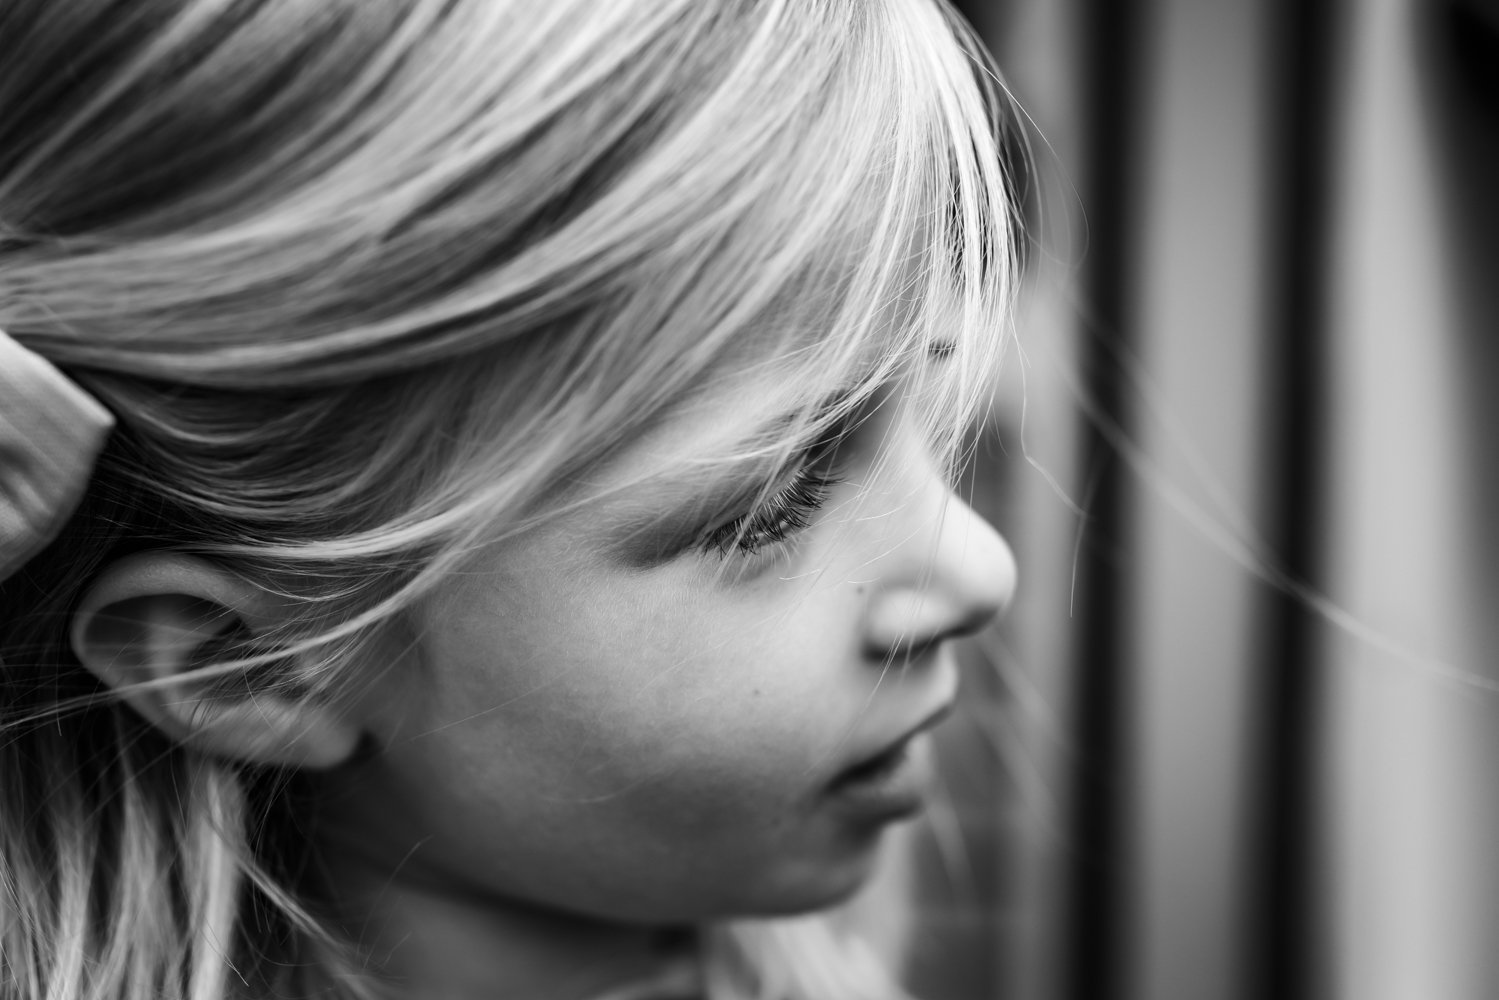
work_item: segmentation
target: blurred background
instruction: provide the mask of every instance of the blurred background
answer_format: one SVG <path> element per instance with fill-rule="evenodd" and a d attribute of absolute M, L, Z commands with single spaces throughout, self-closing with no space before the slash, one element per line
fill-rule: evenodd
<path fill-rule="evenodd" d="M 970 713 L 942 734 L 951 807 L 911 834 L 920 844 L 912 879 L 922 900 L 908 963 L 913 986 L 931 1000 L 1461 1000 L 1499 997 L 1499 445 L 1499 405 L 1490 389 L 1499 374 L 1499 0 L 968 0 L 957 4 L 984 35 L 1036 129 L 1034 271 L 995 419 L 980 437 L 972 494 L 1018 550 L 1021 593 L 1006 622 L 967 649 Z"/>

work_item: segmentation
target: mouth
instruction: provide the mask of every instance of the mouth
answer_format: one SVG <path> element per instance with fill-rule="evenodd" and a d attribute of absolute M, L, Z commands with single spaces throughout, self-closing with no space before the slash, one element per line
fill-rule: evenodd
<path fill-rule="evenodd" d="M 891 777 L 908 760 L 910 740 L 914 738 L 914 734 L 884 751 L 847 768 L 836 777 L 832 785 L 835 791 L 850 786 L 879 783 Z"/>
<path fill-rule="evenodd" d="M 950 715 L 954 707 L 953 701 L 949 700 L 925 716 L 914 725 L 873 753 L 862 758 L 840 772 L 834 783 L 840 784 L 847 780 L 866 780 L 880 777 L 891 771 L 896 770 L 907 755 L 911 742 L 925 732 L 934 728 Z"/>
<path fill-rule="evenodd" d="M 828 787 L 832 796 L 883 818 L 898 818 L 920 810 L 925 779 L 924 769 L 917 765 L 924 762 L 925 741 L 921 738 L 950 714 L 954 703 L 949 700 L 894 739 L 838 772 Z"/>

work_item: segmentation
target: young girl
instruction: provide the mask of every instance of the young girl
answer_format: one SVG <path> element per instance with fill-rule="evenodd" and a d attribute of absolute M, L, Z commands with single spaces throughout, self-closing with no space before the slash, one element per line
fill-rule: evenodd
<path fill-rule="evenodd" d="M 0 17 L 0 714 L 0 990 L 6 998 L 445 997 L 897 997 L 899 990 L 871 956 L 815 915 L 865 882 L 887 827 L 920 808 L 928 731 L 953 705 L 956 675 L 946 641 L 980 627 L 1009 599 L 1015 570 L 1005 545 L 948 487 L 957 444 L 992 383 L 1014 264 L 997 89 L 966 29 L 932 0 L 11 0 Z"/>

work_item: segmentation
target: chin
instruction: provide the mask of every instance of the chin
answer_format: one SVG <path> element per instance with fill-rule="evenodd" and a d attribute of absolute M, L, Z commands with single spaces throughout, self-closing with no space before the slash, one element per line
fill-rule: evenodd
<path fill-rule="evenodd" d="M 586 896 L 562 904 L 563 908 L 598 919 L 640 926 L 699 923 L 727 920 L 788 917 L 807 914 L 844 904 L 866 886 L 879 869 L 883 839 L 878 831 L 834 851 L 823 850 L 782 857 L 757 864 L 737 866 L 738 879 L 709 885 L 701 879 L 680 883 L 673 879 L 633 886 L 631 891 Z M 736 865 L 716 865 L 716 870 L 733 870 Z M 715 870 L 714 866 L 698 865 L 696 871 Z"/>
<path fill-rule="evenodd" d="M 744 906 L 722 915 L 726 917 L 784 917 L 805 914 L 833 907 L 846 902 L 867 884 L 877 869 L 880 853 L 877 839 L 869 849 L 856 855 L 820 863 L 789 866 L 787 871 L 770 880 L 762 880 Z"/>

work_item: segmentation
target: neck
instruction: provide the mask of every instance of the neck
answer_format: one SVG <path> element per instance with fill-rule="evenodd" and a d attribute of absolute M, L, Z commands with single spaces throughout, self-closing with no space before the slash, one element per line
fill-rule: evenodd
<path fill-rule="evenodd" d="M 344 929 L 370 963 L 402 996 L 432 1000 L 492 1000 L 497 997 L 543 998 L 547 1000 L 590 1000 L 638 981 L 656 979 L 691 956 L 695 938 L 687 929 L 622 925 L 555 911 L 512 900 L 451 891 L 402 879 L 399 873 L 381 872 L 345 855 L 330 869 L 332 896 L 339 901 Z"/>

